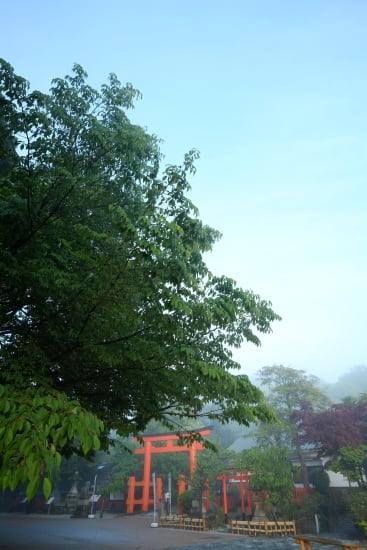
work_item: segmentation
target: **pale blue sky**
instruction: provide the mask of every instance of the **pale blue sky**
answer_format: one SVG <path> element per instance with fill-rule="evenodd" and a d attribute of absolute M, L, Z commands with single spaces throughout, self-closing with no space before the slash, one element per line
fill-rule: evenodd
<path fill-rule="evenodd" d="M 124 82 L 130 82 L 144 94 L 131 117 L 164 140 L 162 147 L 167 163 L 180 162 L 185 152 L 194 147 L 202 152 L 192 183 L 192 196 L 204 221 L 223 232 L 223 238 L 206 260 L 215 273 L 231 276 L 244 288 L 250 288 L 271 302 L 284 321 L 275 324 L 271 335 L 264 337 L 261 349 L 246 345 L 235 355 L 251 377 L 261 366 L 282 363 L 332 381 L 355 365 L 367 364 L 366 317 L 367 313 L 366 204 L 367 200 L 366 123 L 367 71 L 367 3 L 363 0 L 73 0 L 1 0 L 0 55 L 35 87 L 47 91 L 52 77 L 67 75 L 76 61 L 88 71 L 92 85 L 99 87 L 112 71 Z"/>

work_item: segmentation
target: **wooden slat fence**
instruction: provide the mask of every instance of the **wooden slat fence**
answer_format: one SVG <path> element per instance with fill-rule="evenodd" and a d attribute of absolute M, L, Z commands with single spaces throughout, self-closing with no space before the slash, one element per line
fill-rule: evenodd
<path fill-rule="evenodd" d="M 230 522 L 230 531 L 234 534 L 242 534 L 250 536 L 279 536 L 296 535 L 296 525 L 295 521 L 254 521 L 238 520 L 232 519 Z"/>
<path fill-rule="evenodd" d="M 159 519 L 159 527 L 166 527 L 182 529 L 201 531 L 206 531 L 207 527 L 205 518 L 192 518 L 187 516 L 175 515 L 170 516 L 161 516 Z"/>

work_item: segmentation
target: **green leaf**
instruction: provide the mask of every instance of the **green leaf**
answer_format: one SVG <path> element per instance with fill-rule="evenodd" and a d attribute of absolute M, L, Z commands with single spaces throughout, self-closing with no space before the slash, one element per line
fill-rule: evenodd
<path fill-rule="evenodd" d="M 95 450 L 99 450 L 100 448 L 100 440 L 98 436 L 94 434 L 93 437 L 93 447 Z"/>
<path fill-rule="evenodd" d="M 28 501 L 31 501 L 34 496 L 36 495 L 38 490 L 40 481 L 38 477 L 33 477 L 29 482 L 26 489 L 26 496 Z"/>
<path fill-rule="evenodd" d="M 52 490 L 52 486 L 51 482 L 49 478 L 45 477 L 43 480 L 43 494 L 46 500 L 48 500 L 51 494 Z"/>

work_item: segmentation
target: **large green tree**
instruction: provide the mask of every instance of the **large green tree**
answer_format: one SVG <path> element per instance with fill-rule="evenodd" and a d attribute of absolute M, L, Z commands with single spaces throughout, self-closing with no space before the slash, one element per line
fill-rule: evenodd
<path fill-rule="evenodd" d="M 0 422 L 1 479 L 4 486 L 15 487 L 19 482 L 32 481 L 28 497 L 36 492 L 38 476 L 45 475 L 45 494 L 49 493 L 51 469 L 61 454 L 74 451 L 88 452 L 113 429 L 123 436 L 140 433 L 152 418 L 173 429 L 180 429 L 180 419 L 197 417 L 204 405 L 211 403 L 209 417 L 226 422 L 233 419 L 243 424 L 272 417 L 261 392 L 244 374 L 233 374 L 240 367 L 230 352 L 247 340 L 259 345 L 259 334 L 271 331 L 271 323 L 278 318 L 269 304 L 251 291 L 239 289 L 231 278 L 211 275 L 203 259 L 220 235 L 200 221 L 197 210 L 188 197 L 190 175 L 194 173 L 195 150 L 185 155 L 183 165 L 160 167 L 162 160 L 157 138 L 130 121 L 127 114 L 140 94 L 130 85 L 122 86 L 114 74 L 99 92 L 88 84 L 86 72 L 76 64 L 70 77 L 54 79 L 48 94 L 30 90 L 29 84 L 5 60 L 0 62 L 0 185 L 0 331 L 0 386 L 6 398 Z M 19 444 L 26 430 L 25 445 Z"/>
<path fill-rule="evenodd" d="M 276 446 L 280 447 L 285 446 L 294 449 L 300 462 L 305 486 L 308 486 L 307 471 L 301 445 L 298 438 L 299 432 L 299 425 L 295 417 L 296 411 L 302 410 L 306 404 L 310 404 L 317 411 L 324 410 L 330 403 L 328 396 L 320 389 L 318 378 L 303 371 L 281 365 L 265 366 L 258 373 L 260 382 L 267 396 L 267 402 L 278 418 L 278 422 L 270 426 L 266 424 L 259 429 L 257 436 L 259 443 L 262 447 Z"/>

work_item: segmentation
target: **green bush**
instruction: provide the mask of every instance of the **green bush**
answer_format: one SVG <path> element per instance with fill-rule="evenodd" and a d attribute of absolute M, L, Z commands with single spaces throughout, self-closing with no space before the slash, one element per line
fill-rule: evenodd
<path fill-rule="evenodd" d="M 365 536 L 367 536 L 367 491 L 363 490 L 357 490 L 349 493 L 347 499 L 349 505 L 351 509 L 354 521 L 361 529 Z"/>
<path fill-rule="evenodd" d="M 191 513 L 193 496 L 193 491 L 191 490 L 187 490 L 185 491 L 179 495 L 178 499 L 180 503 L 182 510 L 183 513 L 188 515 Z"/>

